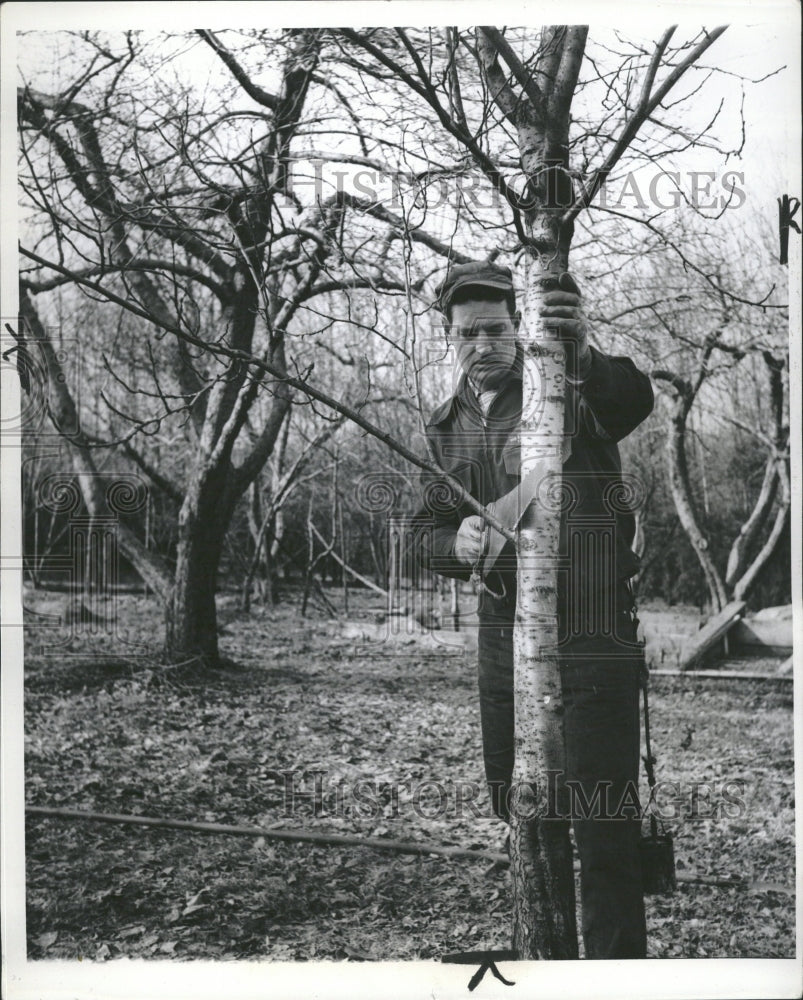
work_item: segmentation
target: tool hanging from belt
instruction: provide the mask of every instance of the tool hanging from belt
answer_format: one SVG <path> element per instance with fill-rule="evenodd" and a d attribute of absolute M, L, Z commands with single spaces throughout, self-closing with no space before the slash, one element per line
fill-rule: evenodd
<path fill-rule="evenodd" d="M 648 684 L 649 674 L 643 653 L 644 644 L 642 641 L 642 661 L 639 680 L 643 695 L 646 756 L 642 757 L 650 791 L 649 799 L 644 814 L 649 813 L 649 834 L 642 833 L 639 845 L 642 870 L 642 884 L 644 894 L 668 893 L 676 890 L 677 886 L 672 835 L 661 821 L 661 834 L 658 830 L 659 821 L 655 813 L 655 791 L 656 787 L 655 766 L 657 762 L 651 748 L 648 695 Z M 639 624 L 634 601 L 633 607 L 635 631 Z"/>

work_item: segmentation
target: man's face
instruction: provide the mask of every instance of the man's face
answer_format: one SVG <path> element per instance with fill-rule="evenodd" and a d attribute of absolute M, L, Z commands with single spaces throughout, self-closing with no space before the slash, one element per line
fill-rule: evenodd
<path fill-rule="evenodd" d="M 450 339 L 454 343 L 458 362 L 479 391 L 495 389 L 505 381 L 512 371 L 516 356 L 516 344 L 515 335 L 519 324 L 520 314 L 511 315 L 506 302 L 471 299 L 451 306 Z"/>

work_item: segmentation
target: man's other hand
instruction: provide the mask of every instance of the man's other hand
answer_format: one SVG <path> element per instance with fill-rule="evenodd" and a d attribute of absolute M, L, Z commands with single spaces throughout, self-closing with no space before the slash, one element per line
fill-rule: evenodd
<path fill-rule="evenodd" d="M 545 293 L 540 310 L 541 317 L 546 321 L 546 325 L 557 330 L 561 340 L 571 341 L 576 345 L 574 353 L 574 371 L 569 374 L 582 377 L 587 373 L 591 358 L 588 342 L 587 322 L 582 305 L 580 291 L 572 276 L 567 271 L 560 275 L 557 289 Z"/>
<path fill-rule="evenodd" d="M 483 542 L 483 519 L 479 516 L 474 515 L 463 519 L 458 530 L 455 542 L 454 553 L 456 558 L 465 564 L 473 567 L 477 562 L 482 554 Z"/>

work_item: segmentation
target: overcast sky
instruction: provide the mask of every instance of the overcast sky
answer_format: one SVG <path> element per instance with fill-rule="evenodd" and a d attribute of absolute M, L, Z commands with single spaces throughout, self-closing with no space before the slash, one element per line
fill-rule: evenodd
<path fill-rule="evenodd" d="M 752 211 L 773 212 L 777 196 L 787 190 L 798 194 L 800 130 L 799 93 L 799 20 L 792 5 L 767 3 L 747 9 L 716 4 L 716 22 L 731 22 L 728 31 L 708 50 L 706 62 L 735 75 L 713 78 L 683 114 L 690 132 L 705 126 L 722 97 L 725 102 L 715 129 L 726 147 L 738 146 L 740 138 L 741 76 L 753 80 L 781 70 L 759 85 L 744 84 L 745 143 L 741 158 L 732 158 L 727 166 L 745 173 L 745 187 Z M 317 14 L 318 22 L 345 23 L 357 11 L 353 4 L 272 4 L 270 20 L 264 16 L 263 4 L 250 4 L 244 12 L 239 4 L 172 4 L 160 6 L 160 26 L 172 30 L 212 24 L 236 26 L 245 16 L 253 25 L 278 22 L 309 21 Z M 20 25 L 36 31 L 64 27 L 153 28 L 151 4 L 11 4 L 5 5 L 5 14 L 14 13 Z M 386 21 L 389 6 L 393 10 L 395 23 L 417 23 L 445 24 L 458 13 L 465 24 L 475 5 L 434 3 L 412 5 L 396 2 L 382 5 L 362 4 L 359 8 L 362 23 Z M 25 77 L 57 90 L 60 77 L 69 77 L 71 66 L 53 58 L 53 39 L 20 38 L 19 65 Z M 677 4 L 657 4 L 646 20 L 643 8 L 631 16 L 626 5 L 617 4 L 624 37 L 652 41 L 679 14 Z M 206 45 L 198 44 L 183 58 L 183 72 L 201 84 L 226 71 Z M 688 3 L 680 11 L 682 17 L 678 37 L 688 32 L 688 27 L 716 23 L 711 8 Z M 599 5 L 592 9 L 590 43 L 612 41 L 610 9 Z M 704 148 L 684 152 L 681 167 L 684 171 L 718 169 L 722 161 Z M 520 3 L 511 9 L 500 3 L 493 10 L 524 23 L 529 5 Z M 602 12 L 608 14 L 609 24 L 600 24 Z M 580 4 L 567 9 L 585 14 Z M 538 16 L 544 17 L 543 4 L 539 4 Z"/>

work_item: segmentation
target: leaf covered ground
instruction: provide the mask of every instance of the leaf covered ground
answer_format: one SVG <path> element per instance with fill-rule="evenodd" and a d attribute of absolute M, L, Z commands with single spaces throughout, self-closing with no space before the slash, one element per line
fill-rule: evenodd
<path fill-rule="evenodd" d="M 302 621 L 295 601 L 241 616 L 232 597 L 220 598 L 224 666 L 201 675 L 161 668 L 147 647 L 157 641 L 162 617 L 154 601 L 120 595 L 116 638 L 31 626 L 26 639 L 25 718 L 26 800 L 31 805 L 342 833 L 500 851 L 506 828 L 489 814 L 482 778 L 474 651 L 445 653 L 412 637 L 358 640 L 353 622 L 371 623 L 378 608 L 362 595 L 352 595 L 351 624 L 315 613 Z M 358 847 L 327 846 L 30 816 L 26 825 L 27 934 L 30 958 L 105 959 L 120 957 L 309 960 L 431 959 L 452 951 L 510 947 L 510 872 L 488 861 L 407 856 Z M 792 685 L 656 678 L 651 687 L 651 719 L 665 814 L 673 831 L 678 871 L 741 876 L 770 886 L 751 891 L 681 883 L 676 894 L 647 897 L 649 957 L 793 957 L 795 897 L 778 889 L 794 886 Z M 26 605 L 41 613 L 58 613 L 58 597 L 41 593 L 26 595 Z"/>

